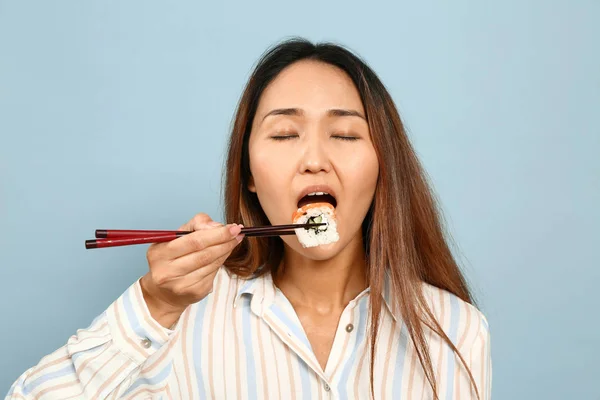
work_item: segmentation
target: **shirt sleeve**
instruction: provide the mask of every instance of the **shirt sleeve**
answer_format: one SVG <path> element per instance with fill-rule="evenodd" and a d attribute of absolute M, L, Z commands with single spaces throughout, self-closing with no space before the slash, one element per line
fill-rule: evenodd
<path fill-rule="evenodd" d="M 117 390 L 121 392 L 134 382 L 145 362 L 168 342 L 174 330 L 164 328 L 151 317 L 143 297 L 139 279 L 125 291 L 108 309 L 95 319 L 87 329 L 78 329 L 76 334 L 70 337 L 65 345 L 54 352 L 42 358 L 38 364 L 24 372 L 14 383 L 7 394 L 5 399 L 77 399 L 84 398 L 103 399 Z"/>

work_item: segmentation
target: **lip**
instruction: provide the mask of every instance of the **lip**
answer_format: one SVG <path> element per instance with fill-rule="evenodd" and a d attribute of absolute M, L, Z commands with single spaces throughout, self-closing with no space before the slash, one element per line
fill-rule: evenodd
<path fill-rule="evenodd" d="M 337 197 L 334 190 L 329 186 L 327 185 L 311 185 L 313 186 L 308 186 L 303 189 L 298 195 L 296 200 L 296 204 L 299 204 L 298 203 L 302 198 L 310 193 L 317 192 L 325 192 L 329 194 L 334 197 L 337 202 Z"/>

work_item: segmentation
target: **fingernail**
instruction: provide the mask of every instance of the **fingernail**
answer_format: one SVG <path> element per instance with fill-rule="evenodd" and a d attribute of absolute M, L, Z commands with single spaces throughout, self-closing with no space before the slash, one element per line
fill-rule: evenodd
<path fill-rule="evenodd" d="M 232 236 L 236 237 L 240 232 L 241 231 L 241 227 L 237 225 L 234 225 L 230 227 L 229 230 Z"/>
<path fill-rule="evenodd" d="M 245 235 L 243 234 L 238 235 L 236 236 L 236 240 L 239 244 L 242 241 Z"/>
<path fill-rule="evenodd" d="M 208 223 L 208 225 L 214 227 L 221 226 L 222 224 L 222 223 L 215 221 L 211 221 L 213 222 Z"/>

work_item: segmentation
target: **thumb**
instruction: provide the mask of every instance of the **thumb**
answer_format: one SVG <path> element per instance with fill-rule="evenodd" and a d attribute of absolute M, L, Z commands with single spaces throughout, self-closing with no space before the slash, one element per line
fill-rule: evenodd
<path fill-rule="evenodd" d="M 186 223 L 178 228 L 178 230 L 192 231 L 210 229 L 221 226 L 223 226 L 223 224 L 219 222 L 213 221 L 208 215 L 204 214 L 199 214 Z"/>

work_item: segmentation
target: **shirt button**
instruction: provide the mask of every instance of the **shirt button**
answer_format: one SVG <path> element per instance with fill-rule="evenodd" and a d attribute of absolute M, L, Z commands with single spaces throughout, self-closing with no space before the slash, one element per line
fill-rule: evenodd
<path fill-rule="evenodd" d="M 349 333 L 353 331 L 354 327 L 353 324 L 348 324 L 346 327 L 346 331 Z"/>
<path fill-rule="evenodd" d="M 324 386 L 325 391 L 329 392 L 330 391 L 330 387 L 326 382 Z"/>
<path fill-rule="evenodd" d="M 148 338 L 144 338 L 141 342 L 141 345 L 145 348 L 147 349 L 151 347 L 152 343 Z"/>

